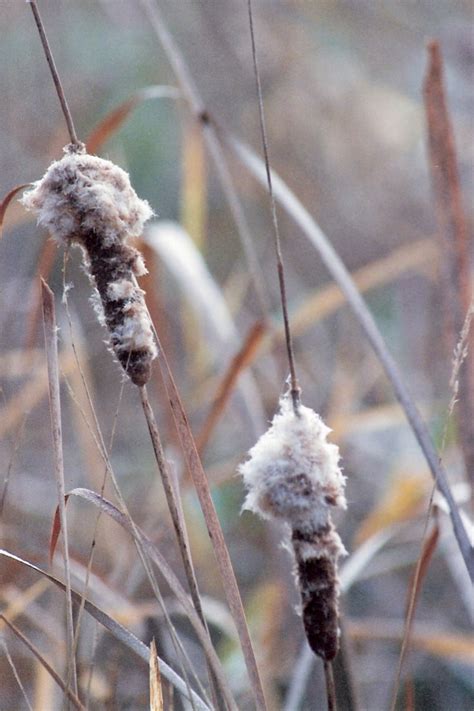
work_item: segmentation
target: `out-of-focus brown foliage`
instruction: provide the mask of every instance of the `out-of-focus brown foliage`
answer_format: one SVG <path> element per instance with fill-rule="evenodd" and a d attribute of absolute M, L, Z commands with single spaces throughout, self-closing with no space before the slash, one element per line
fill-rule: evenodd
<path fill-rule="evenodd" d="M 144 95 L 99 152 L 128 170 L 138 195 L 149 200 L 168 239 L 155 244 L 148 283 L 151 310 L 194 431 L 206 442 L 203 460 L 247 610 L 267 697 L 275 708 L 282 708 L 295 680 L 303 632 L 292 607 L 298 601 L 286 554 L 276 547 L 281 533 L 240 512 L 244 493 L 234 470 L 273 415 L 287 376 L 267 197 L 235 163 L 229 163 L 249 222 L 272 307 L 264 337 L 251 330 L 261 317 L 234 225 L 211 162 L 204 156 L 182 99 L 136 94 L 147 87 L 176 86 L 173 74 L 138 2 L 127 0 L 41 0 L 41 10 L 80 137 L 84 140 L 99 122 L 133 96 Z M 472 250 L 474 165 L 472 7 L 468 0 L 368 1 L 255 0 L 255 20 L 272 164 L 321 225 L 359 283 L 441 451 L 459 505 L 469 498 L 454 418 L 449 418 L 451 354 L 446 352 L 439 269 L 438 229 L 431 192 L 422 91 L 427 36 L 438 37 L 444 53 L 446 86 L 466 215 L 468 243 Z M 57 298 L 66 489 L 84 485 L 100 492 L 105 475 L 89 404 L 72 348 L 74 343 L 117 478 L 132 515 L 184 580 L 136 391 L 119 377 L 89 303 L 89 285 L 72 251 L 65 276 L 73 331 L 60 301 L 62 255 L 55 259 L 42 234 L 12 201 L 6 212 L 0 246 L 0 446 L 1 546 L 45 567 L 56 500 L 41 322 L 38 318 L 38 275 L 47 271 Z M 387 708 L 403 633 L 406 598 L 418 556 L 431 489 L 427 468 L 377 362 L 315 253 L 284 215 L 280 216 L 297 362 L 305 404 L 324 414 L 342 451 L 349 509 L 337 527 L 350 554 L 342 574 L 342 603 L 353 674 L 363 710 Z M 468 710 L 473 700 L 470 590 L 442 503 L 438 498 L 440 536 L 419 591 L 406 666 L 413 708 Z M 1 4 L 0 196 L 42 175 L 51 159 L 61 157 L 67 134 L 33 22 L 24 2 Z M 259 149 L 260 139 L 245 2 L 204 0 L 194 3 L 159 2 L 209 110 L 221 124 Z M 174 663 L 174 652 L 130 536 L 104 515 L 99 522 L 90 590 L 95 601 L 149 644 L 155 636 L 159 654 Z M 171 465 L 183 488 L 183 504 L 206 613 L 228 676 L 233 680 L 241 709 L 251 708 L 242 663 L 209 546 L 159 375 L 149 389 Z M 91 659 L 90 708 L 149 708 L 149 668 L 131 660 L 120 644 L 85 621 L 78 651 L 80 688 L 87 689 Z M 4 559 L 0 563 L 0 597 L 3 614 L 29 637 L 56 669 L 62 670 L 64 634 L 61 594 Z M 2 627 L 10 658 L 34 708 L 61 708 L 60 694 L 45 679 L 44 668 Z M 69 501 L 68 518 L 73 585 L 81 591 L 97 514 L 85 502 Z M 0 708 L 27 708 L 6 653 L 0 648 Z M 201 672 L 202 658 L 164 584 L 163 593 L 193 661 Z M 324 688 L 319 666 L 302 698 L 301 709 Z M 187 230 L 176 254 L 177 230 L 163 221 L 183 221 Z M 172 695 L 162 678 L 165 707 Z M 104 495 L 114 498 L 109 482 Z"/>

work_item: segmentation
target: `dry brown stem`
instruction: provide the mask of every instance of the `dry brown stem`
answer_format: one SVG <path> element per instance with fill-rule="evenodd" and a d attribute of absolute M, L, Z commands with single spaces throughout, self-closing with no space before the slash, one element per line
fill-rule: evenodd
<path fill-rule="evenodd" d="M 442 252 L 442 291 L 449 348 L 451 353 L 454 349 L 473 298 L 470 270 L 470 253 L 472 246 L 469 241 L 467 225 L 462 202 L 462 196 L 453 130 L 446 98 L 443 74 L 443 62 L 439 42 L 434 40 L 428 43 L 428 65 L 424 83 L 424 96 L 428 136 L 429 156 L 432 184 Z M 459 372 L 458 428 L 468 477 L 474 484 L 474 332 L 472 330 L 466 346 L 467 356 Z"/>
<path fill-rule="evenodd" d="M 64 547 L 64 568 L 66 587 L 66 621 L 67 657 L 67 677 L 72 686 L 73 690 L 77 695 L 77 679 L 74 649 L 74 633 L 68 539 L 68 532 L 66 518 L 64 472 L 60 396 L 56 319 L 53 293 L 46 282 L 42 281 L 42 299 L 45 343 L 48 371 L 50 409 L 54 462 L 54 470 L 57 488 L 58 504 Z"/>
<path fill-rule="evenodd" d="M 160 356 L 158 362 L 167 394 L 184 457 L 195 486 L 212 544 L 228 604 L 238 633 L 244 658 L 251 683 L 254 700 L 258 709 L 267 709 L 259 672 L 244 612 L 242 601 L 223 533 L 211 495 L 209 484 L 203 468 L 181 399 L 168 363 L 155 330 L 155 334 L 160 350 Z"/>
<path fill-rule="evenodd" d="M 179 501 L 179 491 L 174 486 L 166 460 L 158 428 L 145 386 L 139 388 L 139 392 L 143 410 L 147 424 L 156 460 L 166 497 L 167 502 L 187 579 L 193 603 L 200 620 L 205 630 L 209 634 L 201 603 L 200 594 L 192 560 L 185 520 L 182 514 Z M 209 664 L 208 666 L 209 677 L 214 704 L 218 708 L 217 680 Z M 223 689 L 224 695 L 227 689 Z"/>
<path fill-rule="evenodd" d="M 288 361 L 289 365 L 291 386 L 290 391 L 295 413 L 297 413 L 300 402 L 300 388 L 297 376 L 288 309 L 284 263 L 281 247 L 281 241 L 271 174 L 269 152 L 265 121 L 263 100 L 257 54 L 252 5 L 252 1 L 247 1 L 254 74 L 255 78 L 258 103 L 261 134 L 269 197 L 273 228 L 280 296 L 283 317 Z"/>
<path fill-rule="evenodd" d="M 226 370 L 219 384 L 210 409 L 199 434 L 196 439 L 196 443 L 198 450 L 201 455 L 207 444 L 225 408 L 234 389 L 239 376 L 254 360 L 260 349 L 261 344 L 266 331 L 266 325 L 259 320 L 251 328 L 241 348 L 232 360 L 229 366 Z"/>
<path fill-rule="evenodd" d="M 60 79 L 55 63 L 53 55 L 48 41 L 43 23 L 35 0 L 26 0 L 30 5 L 38 31 L 45 55 L 62 109 L 72 144 L 79 145 L 80 143 L 78 139 L 70 111 Z"/>

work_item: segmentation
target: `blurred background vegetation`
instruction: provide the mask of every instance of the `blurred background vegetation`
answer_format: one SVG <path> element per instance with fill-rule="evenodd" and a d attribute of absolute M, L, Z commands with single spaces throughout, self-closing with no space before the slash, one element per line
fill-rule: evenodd
<path fill-rule="evenodd" d="M 427 38 L 439 38 L 444 55 L 448 96 L 454 127 L 465 206 L 472 236 L 474 159 L 473 4 L 462 0 L 255 0 L 255 20 L 272 165 L 317 220 L 352 273 L 362 271 L 367 301 L 442 452 L 459 503 L 469 498 L 455 426 L 449 417 L 451 355 L 446 339 L 441 305 L 438 238 L 428 166 L 422 92 Z M 341 602 L 360 709 L 372 711 L 388 708 L 402 636 L 408 586 L 419 554 L 432 485 L 426 464 L 381 369 L 348 308 L 337 297 L 318 255 L 283 212 L 280 220 L 303 401 L 323 415 L 341 449 L 350 509 L 337 525 L 350 554 L 365 541 L 385 534 L 386 540 L 358 574 Z M 149 257 L 160 333 L 195 433 L 199 434 L 221 378 L 260 314 L 236 230 L 215 171 L 184 102 L 163 98 L 141 102 L 99 151 L 129 171 L 135 190 L 153 206 L 165 245 Z M 51 519 L 56 505 L 41 324 L 32 330 L 44 236 L 16 204 L 6 216 L 0 254 L 2 414 L 0 418 L 2 477 L 8 480 L 0 525 L 3 546 L 46 568 Z M 271 709 L 283 708 L 304 636 L 293 610 L 297 600 L 287 554 L 277 548 L 282 532 L 241 511 L 243 488 L 234 471 L 274 413 L 287 373 L 283 340 L 275 336 L 244 375 L 202 454 L 243 596 Z M 142 87 L 177 83 L 139 2 L 127 0 L 42 0 L 40 6 L 80 138 L 85 139 L 103 117 Z M 419 597 L 412 643 L 404 671 L 399 708 L 468 710 L 474 702 L 472 601 L 466 575 L 445 514 L 439 514 L 440 538 Z M 21 1 L 1 2 L 0 195 L 18 184 L 38 179 L 69 140 L 29 8 Z M 246 3 L 234 0 L 160 1 L 160 5 L 208 109 L 219 122 L 261 152 Z M 134 518 L 164 549 L 177 572 L 181 571 L 136 391 L 126 382 L 118 414 L 111 459 Z M 95 600 L 147 641 L 155 634 L 161 654 L 170 656 L 134 546 L 115 524 L 102 520 L 91 588 Z M 226 616 L 205 527 L 186 474 L 159 378 L 150 388 L 170 460 L 182 482 L 199 583 L 216 620 L 216 641 L 243 710 L 248 707 L 244 669 Z M 89 303 L 89 286 L 74 251 L 67 272 L 74 336 L 106 442 L 112 430 L 122 382 Z M 87 409 L 71 354 L 71 334 L 60 302 L 62 257 L 58 255 L 48 280 L 57 294 L 64 382 L 63 417 L 67 486 L 101 487 L 103 466 L 78 405 Z M 91 708 L 147 709 L 147 671 L 104 636 L 96 662 Z M 247 215 L 276 329 L 281 323 L 267 195 L 229 155 L 229 164 Z M 60 667 L 62 623 L 56 611 L 60 594 L 45 587 L 21 611 L 21 626 Z M 60 708 L 60 702 L 37 664 L 16 639 L 5 633 L 6 644 L 35 709 Z M 79 574 L 87 559 L 96 514 L 82 502 L 69 505 L 71 552 Z M 187 251 L 167 256 L 166 240 L 177 239 L 175 222 L 184 226 L 205 261 L 207 276 L 188 271 Z M 1 607 L 21 597 L 37 579 L 1 561 Z M 1 710 L 27 708 L 5 655 L 0 658 Z M 316 709 L 324 680 L 316 662 L 300 708 Z M 78 651 L 85 669 L 91 653 L 85 642 Z"/>

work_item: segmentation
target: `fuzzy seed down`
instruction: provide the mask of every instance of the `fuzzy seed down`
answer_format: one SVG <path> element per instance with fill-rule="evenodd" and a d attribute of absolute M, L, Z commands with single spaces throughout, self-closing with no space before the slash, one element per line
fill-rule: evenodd
<path fill-rule="evenodd" d="M 296 416 L 289 396 L 280 399 L 280 410 L 275 416 L 270 427 L 249 452 L 249 459 L 238 468 L 248 491 L 244 507 L 267 519 L 272 518 L 286 522 L 291 530 L 291 542 L 296 564 L 295 576 L 301 597 L 303 623 L 309 644 L 317 655 L 328 661 L 336 656 L 339 644 L 338 608 L 339 588 L 337 561 L 346 551 L 331 520 L 330 512 L 333 507 L 346 508 L 346 501 L 344 493 L 345 479 L 339 467 L 339 451 L 336 445 L 327 442 L 328 428 L 314 411 L 301 405 Z"/>
<path fill-rule="evenodd" d="M 65 147 L 65 157 L 51 164 L 42 179 L 33 184 L 32 189 L 25 193 L 21 201 L 26 208 L 36 213 L 38 223 L 46 228 L 57 242 L 66 246 L 79 245 L 83 251 L 85 266 L 95 290 L 93 302 L 100 321 L 108 328 L 112 350 L 134 384 L 141 386 L 147 383 L 151 376 L 151 363 L 158 353 L 144 299 L 144 292 L 136 285 L 135 278 L 147 273 L 141 254 L 126 242 L 141 235 L 145 223 L 153 213 L 148 203 L 138 198 L 130 183 L 128 174 L 110 161 L 86 153 L 83 146 L 70 145 Z"/>

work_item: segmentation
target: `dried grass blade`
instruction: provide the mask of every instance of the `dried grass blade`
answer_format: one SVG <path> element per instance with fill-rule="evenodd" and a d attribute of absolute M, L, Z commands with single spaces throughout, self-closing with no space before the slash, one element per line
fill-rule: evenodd
<path fill-rule="evenodd" d="M 437 630 L 428 625 L 414 625 L 411 643 L 413 648 L 446 659 L 456 661 L 473 666 L 474 661 L 474 644 L 472 634 L 466 633 L 448 633 L 444 630 Z M 347 621 L 348 632 L 351 638 L 356 641 L 382 641 L 400 643 L 403 637 L 402 624 L 400 620 L 376 619 L 372 618 L 368 620 L 361 620 L 351 619 Z"/>
<path fill-rule="evenodd" d="M 474 548 L 470 541 L 449 485 L 444 467 L 440 461 L 429 432 L 407 388 L 397 365 L 389 351 L 374 319 L 345 266 L 325 235 L 299 200 L 279 176 L 273 173 L 273 186 L 275 198 L 298 225 L 303 233 L 318 252 L 326 267 L 343 292 L 355 316 L 386 373 L 428 464 L 437 486 L 447 503 L 456 539 L 470 577 L 474 582 Z M 220 130 L 220 134 L 236 157 L 262 185 L 266 185 L 265 166 L 259 157 L 241 141 Z"/>
<path fill-rule="evenodd" d="M 188 119 L 184 127 L 183 137 L 182 158 L 181 216 L 181 221 L 185 230 L 188 232 L 199 249 L 203 248 L 206 237 L 207 215 L 207 178 L 205 149 L 201 127 Z"/>
<path fill-rule="evenodd" d="M 61 523 L 60 510 L 59 506 L 56 506 L 51 529 L 49 547 L 49 564 L 52 565 L 53 560 L 61 530 Z M 65 505 L 67 504 L 70 494 L 66 494 L 64 497 L 64 501 Z"/>
<path fill-rule="evenodd" d="M 375 506 L 362 520 L 354 535 L 354 543 L 358 546 L 378 532 L 396 524 L 410 520 L 418 513 L 429 497 L 429 493 L 432 488 L 432 482 L 424 468 L 422 473 L 397 471 L 384 493 Z"/>
<path fill-rule="evenodd" d="M 68 535 L 65 504 L 64 465 L 62 442 L 62 433 L 60 395 L 56 319 L 53 293 L 43 279 L 41 285 L 45 344 L 48 372 L 50 410 L 54 460 L 54 469 L 57 491 L 60 521 L 63 534 L 64 552 L 64 569 L 66 585 L 66 629 L 67 651 L 67 678 L 77 695 L 77 678 L 74 648 L 74 634 L 71 587 Z"/>
<path fill-rule="evenodd" d="M 11 622 L 8 619 L 4 614 L 0 613 L 0 618 L 25 645 L 39 661 L 63 692 L 76 708 L 82 711 L 87 711 L 81 702 L 76 693 L 71 690 L 68 685 L 65 684 L 61 678 L 45 658 L 26 636 Z"/>
<path fill-rule="evenodd" d="M 20 615 L 24 613 L 29 605 L 42 595 L 49 586 L 46 580 L 40 579 L 42 580 L 37 581 L 27 589 L 18 594 L 16 594 L 14 600 L 8 603 L 3 609 L 1 613 L 11 621 Z M 2 630 L 2 626 L 0 623 L 0 631 Z"/>
<path fill-rule="evenodd" d="M 183 56 L 173 37 L 169 31 L 158 5 L 150 0 L 140 0 L 152 28 L 159 40 L 165 52 L 179 84 L 183 96 L 187 101 L 195 119 L 201 123 L 208 150 L 211 156 L 232 217 L 237 228 L 238 234 L 245 257 L 258 305 L 260 316 L 264 321 L 267 316 L 269 307 L 269 299 L 264 287 L 264 281 L 258 257 L 243 207 L 233 181 L 232 176 L 223 151 L 209 116 L 204 106 L 196 86 Z"/>
<path fill-rule="evenodd" d="M 395 711 L 400 683 L 403 665 L 410 642 L 413 622 L 417 600 L 421 589 L 422 583 L 425 577 L 437 545 L 439 537 L 439 527 L 436 521 L 431 532 L 424 542 L 422 551 L 417 564 L 409 589 L 403 636 L 392 696 L 391 711 Z"/>
<path fill-rule="evenodd" d="M 207 340 L 211 339 L 218 358 L 228 354 L 229 348 L 238 342 L 238 333 L 226 302 L 219 287 L 203 257 L 190 236 L 178 223 L 163 221 L 149 223 L 145 230 L 143 241 L 154 253 L 172 276 L 197 315 L 202 329 Z"/>
<path fill-rule="evenodd" d="M 148 665 L 149 661 L 149 648 L 129 631 L 92 603 L 85 599 L 85 610 L 116 638 Z M 198 711 L 210 711 L 209 706 L 203 702 L 196 692 L 188 693 L 188 686 L 164 661 L 158 658 L 160 673 L 186 698 L 192 701 Z M 55 577 L 27 561 L 1 548 L 0 555 L 15 561 L 40 574 L 52 582 L 60 589 L 65 591 L 65 585 Z M 72 589 L 72 595 L 76 605 L 80 607 L 83 597 Z"/>
<path fill-rule="evenodd" d="M 424 543 L 420 558 L 418 569 L 413 575 L 410 586 L 410 592 L 408 598 L 406 615 L 408 616 L 411 604 L 412 597 L 414 601 L 415 606 L 421 590 L 421 588 L 437 546 L 440 534 L 438 522 L 436 522 L 430 534 Z"/>
<path fill-rule="evenodd" d="M 204 335 L 204 341 L 213 345 L 214 367 L 218 367 L 222 361 L 227 362 L 240 345 L 240 337 L 227 304 L 220 289 L 198 249 L 188 234 L 178 224 L 170 222 L 154 222 L 145 230 L 144 241 L 155 253 L 173 276 L 199 318 L 199 323 Z M 238 383 L 239 393 L 244 401 L 247 417 L 255 435 L 259 436 L 264 426 L 265 420 L 260 394 L 251 373 L 243 373 Z"/>
<path fill-rule="evenodd" d="M 44 711 L 44 709 L 49 709 L 54 708 L 55 688 L 55 683 L 43 665 L 38 660 L 36 667 L 34 677 L 34 711 Z"/>
<path fill-rule="evenodd" d="M 22 683 L 20 675 L 12 658 L 9 651 L 5 640 L 0 638 L 0 645 L 3 649 L 3 653 L 6 658 L 9 665 L 24 699 L 29 711 L 33 711 L 33 707 L 31 705 L 23 683 Z"/>
<path fill-rule="evenodd" d="M 266 704 L 257 664 L 251 641 L 240 594 L 221 526 L 212 499 L 209 486 L 180 397 L 164 352 L 160 349 L 162 354 L 158 360 L 162 374 L 182 449 L 188 468 L 194 483 L 215 555 L 226 598 L 237 630 L 252 689 L 252 694 L 258 709 L 266 709 Z"/>
<path fill-rule="evenodd" d="M 39 371 L 34 380 L 27 382 L 21 390 L 13 397 L 8 402 L 1 412 L 0 423 L 0 435 L 6 435 L 16 428 L 20 424 L 24 417 L 26 412 L 30 412 L 44 397 L 48 389 L 47 374 L 38 368 Z M 61 369 L 63 373 L 67 375 L 75 366 L 75 360 L 70 356 L 65 357 L 62 353 L 60 360 Z"/>
<path fill-rule="evenodd" d="M 472 242 L 469 241 L 466 217 L 464 212 L 453 130 L 445 92 L 443 76 L 443 62 L 439 43 L 431 40 L 428 44 L 428 65 L 423 88 L 428 135 L 429 159 L 433 191 L 442 248 L 442 291 L 445 303 L 445 312 L 450 349 L 454 349 L 458 336 L 462 331 L 465 317 L 470 308 L 474 294 L 471 272 Z M 467 475 L 474 485 L 474 331 L 472 331 L 466 344 L 466 359 L 459 372 L 459 388 L 461 395 L 458 406 L 458 426 Z"/>
<path fill-rule="evenodd" d="M 90 133 L 86 141 L 87 149 L 90 154 L 94 154 L 98 152 L 106 141 L 112 137 L 122 125 L 136 107 L 143 102 L 147 100 L 159 98 L 179 98 L 180 94 L 177 88 L 170 86 L 158 85 L 156 86 L 150 86 L 139 90 L 105 116 Z"/>
<path fill-rule="evenodd" d="M 38 283 L 40 279 L 48 280 L 56 259 L 57 251 L 57 247 L 53 241 L 44 236 L 39 257 L 37 261 L 36 274 L 37 278 L 33 279 L 30 291 L 30 308 L 29 306 L 26 322 L 26 328 L 25 349 L 29 352 L 34 348 L 38 327 L 41 317 L 41 295 Z"/>
<path fill-rule="evenodd" d="M 163 702 L 163 697 L 160 672 L 158 662 L 156 646 L 154 638 L 153 638 L 150 644 L 149 678 L 150 690 L 150 711 L 163 711 L 164 707 Z"/>
<path fill-rule="evenodd" d="M 3 224 L 8 207 L 13 199 L 18 193 L 26 188 L 31 186 L 31 183 L 27 183 L 16 186 L 8 192 L 0 203 L 0 240 L 3 235 Z"/>
<path fill-rule="evenodd" d="M 433 274 L 439 251 L 432 238 L 425 238 L 404 245 L 392 251 L 388 255 L 369 263 L 352 273 L 352 277 L 359 291 L 363 293 L 396 280 L 401 275 L 407 272 L 412 272 Z M 331 283 L 309 295 L 305 300 L 291 315 L 292 330 L 295 335 L 301 335 L 317 322 L 327 317 L 347 303 L 344 294 L 336 283 Z M 284 331 L 282 327 L 275 335 L 280 338 L 284 336 Z"/>
<path fill-rule="evenodd" d="M 118 499 L 132 530 L 136 530 L 135 524 L 129 513 L 124 499 L 120 491 L 115 475 L 113 471 L 94 408 L 89 389 L 85 380 L 81 365 L 78 359 L 73 340 L 73 353 L 76 360 L 92 416 L 94 421 L 94 431 L 90 428 L 90 432 L 103 459 L 107 472 L 110 476 Z M 147 557 L 140 542 L 140 538 L 137 533 L 135 537 L 138 553 L 151 586 L 156 598 L 161 606 L 177 653 L 182 655 L 187 658 L 184 648 L 177 637 L 174 628 L 163 604 L 163 600 Z M 186 673 L 183 666 L 183 676 L 188 684 Z M 79 621 L 82 614 L 82 605 L 79 611 Z M 70 326 L 72 326 L 70 315 L 67 308 Z M 122 390 L 121 388 L 119 400 L 119 407 L 122 396 Z M 87 426 L 89 426 L 85 413 L 83 412 Z M 195 676 L 197 683 L 200 684 L 197 674 Z M 87 577 L 86 579 L 86 589 L 87 587 Z M 117 408 L 116 415 L 119 413 Z M 96 520 L 98 520 L 100 512 Z"/>
<path fill-rule="evenodd" d="M 364 293 L 395 280 L 401 275 L 411 271 L 431 276 L 434 272 L 439 252 L 438 248 L 431 238 L 424 238 L 396 249 L 387 255 L 366 265 L 351 274 L 360 292 Z M 317 323 L 335 312 L 346 304 L 346 299 L 342 291 L 336 283 L 332 283 L 315 291 L 290 314 L 293 336 L 300 336 Z M 275 340 L 284 339 L 285 335 L 284 326 L 276 329 L 272 335 Z M 269 338 L 262 343 L 261 352 L 266 352 L 273 340 Z"/>
<path fill-rule="evenodd" d="M 247 0 L 252 55 L 257 97 L 263 151 L 273 228 L 274 243 L 277 266 L 277 273 L 280 291 L 280 297 L 285 333 L 285 338 L 290 376 L 290 392 L 293 402 L 295 414 L 297 413 L 300 402 L 301 391 L 297 376 L 290 322 L 288 314 L 288 307 L 286 289 L 285 267 L 281 247 L 281 240 L 275 200 L 273 191 L 271 165 L 265 118 L 263 96 L 258 61 L 252 4 L 252 0 Z M 332 675 L 332 668 L 325 666 L 326 673 L 328 700 L 328 705 L 331 705 L 330 694 L 331 693 L 329 680 Z"/>
<path fill-rule="evenodd" d="M 128 517 L 105 498 L 95 492 L 82 488 L 76 488 L 66 494 L 66 501 L 72 496 L 76 496 L 85 500 L 99 508 L 102 513 L 110 517 L 129 533 L 146 556 L 155 563 L 175 596 L 184 610 L 205 652 L 213 673 L 218 681 L 223 695 L 230 709 L 236 709 L 229 687 L 223 674 L 221 664 L 211 643 L 207 629 L 201 620 L 178 579 L 167 562 L 156 547 L 138 527 L 130 521 Z M 59 521 L 58 510 L 56 509 L 53 522 L 50 548 L 54 552 L 53 535 L 57 536 Z"/>
<path fill-rule="evenodd" d="M 266 324 L 258 320 L 251 328 L 240 350 L 233 358 L 227 370 L 224 374 L 219 384 L 209 412 L 199 434 L 196 439 L 196 444 L 198 451 L 201 456 L 216 426 L 222 415 L 236 385 L 239 376 L 255 359 L 259 351 L 264 336 L 266 332 Z"/>
<path fill-rule="evenodd" d="M 185 520 L 181 513 L 178 487 L 174 486 L 166 460 L 157 424 L 148 397 L 147 390 L 144 386 L 139 389 L 140 397 L 155 455 L 166 498 L 181 556 L 193 603 L 200 620 L 208 635 L 209 643 L 210 638 L 202 608 L 199 590 L 192 560 Z M 212 668 L 209 664 L 208 669 L 212 695 L 215 705 L 217 705 L 218 693 Z"/>

